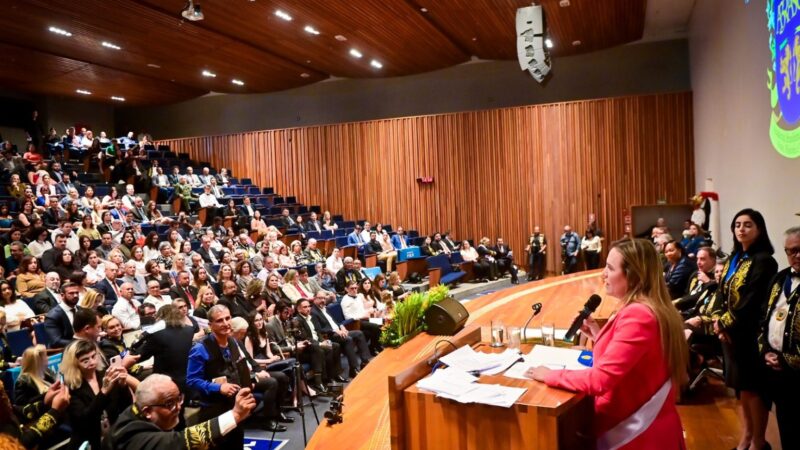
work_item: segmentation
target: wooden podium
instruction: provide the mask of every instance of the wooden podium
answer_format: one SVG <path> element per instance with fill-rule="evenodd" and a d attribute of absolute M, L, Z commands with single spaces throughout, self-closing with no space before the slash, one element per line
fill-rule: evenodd
<path fill-rule="evenodd" d="M 415 382 L 431 373 L 431 369 L 427 361 L 421 361 L 401 372 L 389 376 L 389 392 L 392 450 L 427 450 L 448 448 L 459 449 L 484 449 L 491 448 L 514 449 L 594 449 L 592 434 L 593 403 L 587 396 L 550 388 L 539 382 L 514 379 L 500 375 L 481 376 L 478 382 L 528 388 L 524 395 L 510 408 L 476 404 L 463 404 L 452 400 L 437 398 L 434 394 L 418 389 Z M 471 344 L 476 351 L 493 352 L 497 350 L 480 341 L 480 328 L 476 328 L 452 340 L 457 347 Z M 442 355 L 455 349 L 448 345 L 440 346 Z M 532 345 L 522 345 L 523 352 L 529 351 Z"/>

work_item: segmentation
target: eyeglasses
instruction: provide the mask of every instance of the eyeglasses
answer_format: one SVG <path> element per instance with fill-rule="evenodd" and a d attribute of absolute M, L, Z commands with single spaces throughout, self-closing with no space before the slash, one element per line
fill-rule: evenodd
<path fill-rule="evenodd" d="M 794 248 L 784 248 L 784 250 L 787 256 L 799 256 L 800 254 L 800 247 L 796 247 Z"/>
<path fill-rule="evenodd" d="M 183 403 L 184 399 L 183 394 L 180 394 L 177 399 L 168 401 L 162 404 L 148 405 L 151 407 L 159 407 L 164 408 L 170 411 L 170 412 L 174 412 L 180 408 Z"/>

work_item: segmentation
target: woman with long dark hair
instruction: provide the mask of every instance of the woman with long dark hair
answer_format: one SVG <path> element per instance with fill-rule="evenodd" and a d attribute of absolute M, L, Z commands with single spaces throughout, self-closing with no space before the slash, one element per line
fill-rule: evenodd
<path fill-rule="evenodd" d="M 774 249 L 769 238 L 764 218 L 760 212 L 749 208 L 738 211 L 730 225 L 734 243 L 730 257 L 723 268 L 722 277 L 715 299 L 719 319 L 714 322 L 714 330 L 722 341 L 725 369 L 725 381 L 727 386 L 735 390 L 740 401 L 740 411 L 744 425 L 737 448 L 770 448 L 765 439 L 768 412 L 765 392 L 766 368 L 760 355 L 757 343 L 760 321 L 769 298 L 770 282 L 777 272 L 778 265 L 773 257 Z"/>

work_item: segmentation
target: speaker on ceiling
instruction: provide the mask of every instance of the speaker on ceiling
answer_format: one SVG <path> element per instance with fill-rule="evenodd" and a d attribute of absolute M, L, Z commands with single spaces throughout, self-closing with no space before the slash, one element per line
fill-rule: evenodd
<path fill-rule="evenodd" d="M 532 77 L 541 83 L 549 73 L 551 68 L 551 61 L 545 45 L 545 28 L 542 6 L 534 6 L 519 8 L 516 15 L 517 49 L 518 61 L 522 70 L 528 70 Z"/>
<path fill-rule="evenodd" d="M 428 333 L 434 335 L 447 335 L 451 336 L 455 334 L 464 326 L 469 316 L 468 312 L 463 305 L 452 297 L 448 297 L 429 307 L 425 313 L 425 321 Z"/>

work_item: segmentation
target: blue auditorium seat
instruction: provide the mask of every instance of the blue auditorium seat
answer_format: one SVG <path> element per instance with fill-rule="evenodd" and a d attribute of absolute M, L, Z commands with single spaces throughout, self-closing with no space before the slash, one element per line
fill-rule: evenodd
<path fill-rule="evenodd" d="M 442 284 L 448 284 L 455 283 L 466 275 L 466 272 L 453 270 L 453 265 L 446 255 L 442 254 L 427 258 L 426 262 L 429 270 L 432 269 L 440 269 L 441 273 L 440 282 Z M 452 255 L 458 254 L 456 252 Z"/>

